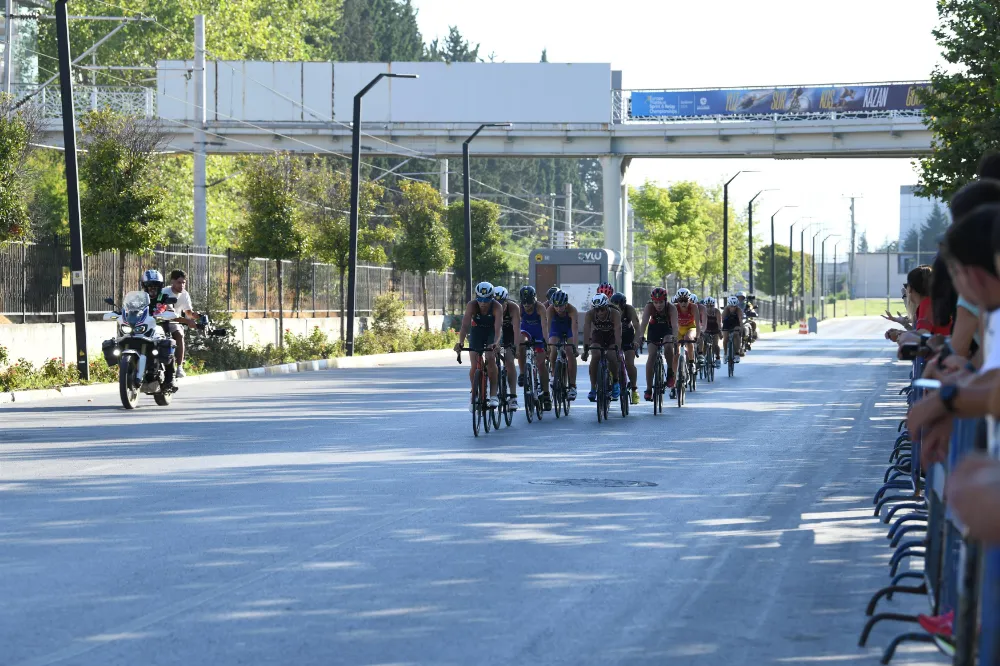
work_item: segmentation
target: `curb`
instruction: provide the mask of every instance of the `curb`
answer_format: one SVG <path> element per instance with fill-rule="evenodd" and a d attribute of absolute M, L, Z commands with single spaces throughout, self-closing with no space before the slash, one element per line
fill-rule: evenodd
<path fill-rule="evenodd" d="M 453 357 L 455 352 L 451 349 L 416 352 L 391 353 L 298 362 L 256 368 L 224 371 L 187 377 L 182 380 L 184 385 L 192 385 L 225 381 L 337 369 L 370 368 L 387 366 L 416 361 L 428 361 L 445 360 Z M 117 383 L 102 384 L 9 392 L 0 393 L 0 404 L 37 402 L 66 397 L 87 397 L 118 392 Z"/>

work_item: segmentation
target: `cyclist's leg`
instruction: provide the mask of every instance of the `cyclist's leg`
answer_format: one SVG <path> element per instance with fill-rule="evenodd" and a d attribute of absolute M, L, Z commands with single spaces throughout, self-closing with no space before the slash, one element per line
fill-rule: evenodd
<path fill-rule="evenodd" d="M 597 373 L 600 355 L 598 350 L 592 349 L 590 353 L 589 372 L 589 376 L 592 388 L 597 386 Z"/>
<path fill-rule="evenodd" d="M 495 397 L 497 395 L 498 383 L 497 385 L 498 375 L 496 363 L 496 352 L 490 351 L 486 351 L 484 355 L 484 359 L 486 366 L 489 379 L 489 393 L 491 397 Z"/>
<path fill-rule="evenodd" d="M 625 352 L 625 359 L 626 369 L 629 379 L 629 381 L 634 390 L 637 385 L 637 371 L 635 361 L 636 357 L 636 353 L 634 349 L 630 349 Z"/>
<path fill-rule="evenodd" d="M 566 341 L 569 345 L 563 348 L 566 349 L 568 366 L 567 368 L 568 372 L 569 385 L 575 387 L 578 373 L 577 362 L 577 348 L 575 344 L 575 340 L 571 338 L 567 338 Z"/>
<path fill-rule="evenodd" d="M 556 360 L 558 353 L 558 348 L 554 346 L 550 346 L 548 349 L 548 355 L 549 367 L 554 369 L 556 365 Z M 548 340 L 550 345 L 555 345 L 559 343 L 559 338 L 555 336 L 550 336 Z"/>
<path fill-rule="evenodd" d="M 523 376 L 525 372 L 526 363 L 525 359 L 526 355 L 526 348 L 519 344 L 517 348 L 517 360 L 519 375 Z M 525 341 L 522 335 L 521 343 Z"/>
<path fill-rule="evenodd" d="M 514 352 L 512 347 L 507 347 L 504 352 L 504 360 L 507 373 L 508 385 L 510 395 L 516 396 L 516 374 L 514 358 Z"/>
<path fill-rule="evenodd" d="M 470 361 L 470 369 L 469 373 L 470 381 L 470 403 L 472 392 L 475 388 L 475 376 L 476 370 L 479 365 L 480 353 L 472 351 L 469 352 Z"/>
<path fill-rule="evenodd" d="M 655 342 L 651 341 L 647 345 L 647 360 L 645 365 L 646 385 L 646 391 L 650 392 L 652 388 L 655 368 L 655 358 L 659 344 Z"/>

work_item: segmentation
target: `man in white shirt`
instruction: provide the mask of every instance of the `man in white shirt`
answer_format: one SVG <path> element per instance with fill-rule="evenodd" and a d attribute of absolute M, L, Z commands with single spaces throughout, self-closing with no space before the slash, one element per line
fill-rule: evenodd
<path fill-rule="evenodd" d="M 185 377 L 183 366 L 185 351 L 185 341 L 183 325 L 196 326 L 199 314 L 193 310 L 190 294 L 186 289 L 186 273 L 182 270 L 176 269 L 170 272 L 170 284 L 163 289 L 163 294 L 178 299 L 173 307 L 178 316 L 176 320 L 167 324 L 167 331 L 175 341 L 176 378 Z"/>

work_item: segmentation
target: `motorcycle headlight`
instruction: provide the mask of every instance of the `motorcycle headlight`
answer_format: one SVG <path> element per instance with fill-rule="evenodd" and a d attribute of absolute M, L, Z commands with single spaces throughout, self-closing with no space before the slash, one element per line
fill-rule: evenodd
<path fill-rule="evenodd" d="M 136 326 L 134 330 L 137 334 L 142 334 L 146 333 L 148 327 L 144 324 L 139 324 L 141 325 Z"/>
<path fill-rule="evenodd" d="M 132 327 L 126 324 L 122 324 L 120 328 L 122 332 L 127 334 L 132 332 Z"/>

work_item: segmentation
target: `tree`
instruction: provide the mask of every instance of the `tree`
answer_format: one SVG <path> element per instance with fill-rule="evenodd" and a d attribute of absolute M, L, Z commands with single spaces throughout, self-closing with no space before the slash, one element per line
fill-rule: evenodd
<path fill-rule="evenodd" d="M 37 240 L 53 240 L 68 246 L 68 205 L 65 174 L 65 159 L 62 151 L 48 150 L 39 150 L 32 154 L 29 167 L 32 173 L 33 188 L 30 196 L 29 209 L 33 238 Z"/>
<path fill-rule="evenodd" d="M 343 9 L 337 36 L 334 42 L 334 50 L 337 60 L 368 62 L 418 61 L 424 56 L 423 40 L 416 23 L 416 13 L 409 0 L 343 0 Z"/>
<path fill-rule="evenodd" d="M 299 159 L 284 152 L 246 158 L 243 163 L 244 185 L 244 198 L 247 211 L 246 220 L 238 230 L 241 250 L 249 257 L 262 257 L 276 261 L 277 268 L 279 319 L 279 346 L 283 346 L 284 331 L 283 320 L 283 279 L 282 262 L 302 255 L 307 238 L 303 228 L 296 190 L 302 171 L 302 165 Z"/>
<path fill-rule="evenodd" d="M 426 59 L 433 61 L 443 61 L 447 63 L 460 62 L 476 62 L 478 59 L 479 43 L 472 47 L 468 41 L 464 39 L 456 26 L 449 26 L 449 33 L 444 46 L 439 48 L 439 41 L 436 37 L 429 45 L 426 51 Z"/>
<path fill-rule="evenodd" d="M 903 241 L 903 250 L 910 252 L 917 252 L 920 245 L 920 239 L 922 235 L 922 224 L 920 229 L 914 227 L 910 229 Z"/>
<path fill-rule="evenodd" d="M 335 171 L 326 161 L 318 161 L 311 166 L 304 179 L 304 196 L 312 203 L 304 207 L 304 218 L 314 255 L 322 261 L 334 264 L 338 268 L 340 279 L 340 317 L 341 339 L 345 339 L 345 276 L 349 262 L 349 235 L 350 177 L 341 172 Z M 396 231 L 391 225 L 373 224 L 372 215 L 381 202 L 384 192 L 381 186 L 369 180 L 363 180 L 360 185 L 359 198 L 358 259 L 365 262 L 386 263 L 385 245 L 392 241 Z"/>
<path fill-rule="evenodd" d="M 706 249 L 702 264 L 698 270 L 697 275 L 700 280 L 700 293 L 716 293 L 716 287 L 721 285 L 723 268 L 723 232 L 724 228 L 722 188 L 715 188 L 703 193 L 707 206 L 709 225 L 705 233 Z M 729 257 L 728 266 L 731 283 L 741 281 L 742 274 L 748 270 L 748 253 L 747 238 L 749 230 L 746 216 L 730 208 L 729 215 Z"/>
<path fill-rule="evenodd" d="M 789 291 L 788 271 L 789 257 L 789 247 L 781 244 L 775 244 L 774 248 L 776 267 L 775 275 L 776 285 L 771 281 L 771 245 L 769 244 L 760 249 L 757 253 L 755 268 L 755 288 L 772 296 L 786 295 Z M 793 262 L 793 276 L 796 293 L 801 289 L 803 276 L 801 268 L 803 259 L 800 252 L 795 252 Z M 804 257 L 805 269 L 805 293 L 810 293 L 812 286 L 812 255 L 807 253 Z"/>
<path fill-rule="evenodd" d="M 497 282 L 508 270 L 508 264 L 502 250 L 503 235 L 497 221 L 500 214 L 499 206 L 490 202 L 474 200 L 470 204 L 471 219 L 473 270 L 473 284 L 482 281 Z M 465 253 L 464 206 L 462 201 L 456 201 L 449 205 L 447 211 L 447 222 L 453 250 L 455 273 L 462 278 L 466 272 Z"/>
<path fill-rule="evenodd" d="M 87 113 L 80 121 L 83 153 L 80 159 L 81 206 L 83 246 L 88 255 L 110 250 L 118 252 L 118 297 L 121 302 L 125 291 L 125 259 L 128 252 L 140 254 L 151 252 L 165 237 L 164 212 L 163 206 L 165 191 L 155 178 L 155 167 L 165 136 L 160 125 L 137 116 L 123 115 L 110 110 Z"/>
<path fill-rule="evenodd" d="M 928 217 L 921 230 L 920 244 L 921 252 L 926 251 L 934 252 L 939 244 L 949 225 L 949 220 L 939 204 L 935 203 L 931 213 Z"/>
<path fill-rule="evenodd" d="M 994 2 L 972 2 L 968 0 L 937 0 L 939 23 L 933 34 L 941 48 L 946 65 L 937 65 L 931 75 L 931 87 L 919 96 L 925 105 L 924 122 L 934 135 L 931 155 L 921 159 L 918 192 L 921 196 L 948 199 L 960 187 L 974 178 L 978 161 L 986 150 L 1000 145 L 1000 125 L 996 121 L 1000 99 L 1000 42 L 994 38 L 1000 25 L 1000 5 Z"/>
<path fill-rule="evenodd" d="M 27 237 L 30 229 L 29 200 L 29 179 L 30 175 L 29 160 L 41 129 L 41 117 L 38 107 L 26 104 L 14 112 L 14 98 L 0 93 L 0 242 Z"/>
<path fill-rule="evenodd" d="M 402 269 L 420 274 L 424 316 L 425 330 L 430 331 L 427 296 L 426 279 L 427 272 L 444 270 L 450 265 L 454 257 L 448 230 L 442 220 L 442 206 L 440 194 L 429 184 L 417 181 L 408 181 L 401 184 L 402 200 L 395 208 L 394 213 L 403 233 L 394 250 L 395 263 Z"/>
<path fill-rule="evenodd" d="M 899 243 L 897 239 L 892 241 L 886 239 L 875 251 L 880 253 L 887 252 L 897 252 L 899 247 Z"/>
<path fill-rule="evenodd" d="M 866 232 L 863 231 L 860 236 L 858 246 L 857 252 L 862 254 L 869 253 L 869 245 L 866 236 Z"/>
<path fill-rule="evenodd" d="M 630 191 L 630 200 L 637 218 L 641 219 L 645 230 L 643 238 L 652 253 L 652 259 L 663 278 L 672 273 L 679 278 L 689 278 L 697 275 L 705 260 L 707 245 L 706 235 L 711 226 L 708 197 L 703 187 L 693 182 L 679 182 L 664 189 L 647 181 L 640 189 Z"/>
<path fill-rule="evenodd" d="M 540 62 L 543 63 L 548 63 L 547 49 L 543 48 L 541 55 Z"/>

